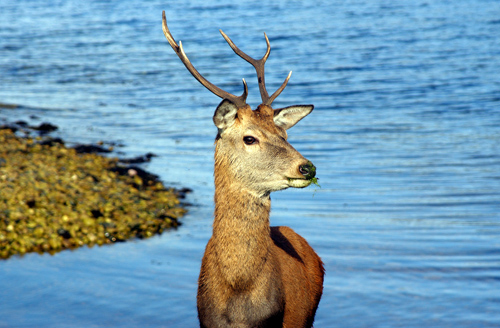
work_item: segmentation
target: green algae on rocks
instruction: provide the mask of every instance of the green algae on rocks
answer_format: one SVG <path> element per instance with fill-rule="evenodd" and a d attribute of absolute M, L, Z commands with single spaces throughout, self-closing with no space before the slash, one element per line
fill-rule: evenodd
<path fill-rule="evenodd" d="M 104 157 L 93 154 L 80 154 L 60 143 L 44 143 L 32 138 L 19 138 L 10 129 L 0 130 L 0 258 L 5 259 L 17 254 L 21 255 L 28 252 L 48 252 L 52 254 L 65 249 L 72 249 L 86 245 L 90 246 L 108 244 L 133 238 L 146 238 L 161 233 L 166 229 L 180 225 L 178 220 L 186 211 L 179 206 L 179 201 L 174 190 L 165 188 L 161 182 L 153 180 L 145 180 L 132 169 L 126 170 L 128 174 L 119 174 L 125 169 L 119 166 L 118 159 Z"/>

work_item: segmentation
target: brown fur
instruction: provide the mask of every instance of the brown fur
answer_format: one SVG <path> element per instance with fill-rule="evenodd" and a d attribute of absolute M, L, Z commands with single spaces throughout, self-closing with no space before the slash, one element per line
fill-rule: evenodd
<path fill-rule="evenodd" d="M 269 106 L 262 105 L 254 112 L 247 106 L 238 110 L 234 124 L 229 128 L 219 132 L 216 142 L 215 157 L 215 210 L 212 236 L 206 247 L 200 274 L 197 301 L 200 327 L 311 327 L 322 292 L 324 270 L 320 258 L 303 238 L 287 227 L 270 227 L 269 216 L 271 204 L 270 191 L 288 188 L 275 182 L 277 173 L 294 178 L 301 176 L 297 167 L 307 161 L 286 140 L 286 131 L 273 123 L 273 111 Z M 258 148 L 247 148 L 240 140 L 250 131 L 259 138 Z"/>
<path fill-rule="evenodd" d="M 262 103 L 254 112 L 246 103 L 248 92 L 247 83 L 243 80 L 244 90 L 241 96 L 232 95 L 209 82 L 193 66 L 184 52 L 181 43 L 177 43 L 170 32 L 163 11 L 162 16 L 162 28 L 169 44 L 191 74 L 204 86 L 223 100 L 216 109 L 213 120 L 218 129 L 215 154 L 215 213 L 212 236 L 207 245 L 200 273 L 197 302 L 200 327 L 236 327 L 240 328 L 261 327 L 311 327 L 322 292 L 324 270 L 321 260 L 304 239 L 287 227 L 270 227 L 269 218 L 271 202 L 269 193 L 291 187 L 304 188 L 311 184 L 317 169 L 287 142 L 287 130 L 313 111 L 314 105 L 299 105 L 273 110 L 270 106 L 287 85 L 291 72 L 280 87 L 270 97 L 265 86 L 264 65 L 270 53 L 270 44 L 266 35 L 267 51 L 261 59 L 256 60 L 245 54 L 221 31 L 223 36 L 235 53 L 253 66 L 257 74 Z"/>

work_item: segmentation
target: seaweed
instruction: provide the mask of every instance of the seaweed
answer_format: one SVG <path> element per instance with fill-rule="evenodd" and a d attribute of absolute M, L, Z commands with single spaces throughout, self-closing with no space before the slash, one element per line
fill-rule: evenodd
<path fill-rule="evenodd" d="M 64 249 L 72 249 L 86 245 L 90 247 L 128 240 L 132 238 L 147 238 L 180 225 L 179 219 L 186 211 L 181 205 L 176 190 L 164 186 L 155 175 L 147 174 L 135 167 L 122 166 L 117 158 L 111 158 L 92 153 L 80 153 L 76 150 L 65 146 L 62 140 L 56 141 L 41 137 L 31 138 L 22 138 L 16 135 L 12 129 L 1 129 L 0 137 L 0 258 L 5 259 L 17 254 L 21 255 L 28 252 L 49 253 L 53 254 Z"/>

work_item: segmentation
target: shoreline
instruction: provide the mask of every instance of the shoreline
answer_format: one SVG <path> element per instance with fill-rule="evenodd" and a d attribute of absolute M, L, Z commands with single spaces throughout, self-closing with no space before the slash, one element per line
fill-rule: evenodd
<path fill-rule="evenodd" d="M 100 153 L 112 153 L 112 147 L 107 148 L 100 145 L 79 144 L 68 148 L 62 139 L 49 136 L 58 127 L 48 123 L 42 123 L 37 126 L 29 126 L 24 120 L 0 125 L 0 224 L 0 259 L 7 259 L 11 256 L 33 252 L 53 254 L 66 249 L 74 249 L 85 245 L 89 246 L 111 244 L 137 238 L 147 238 L 182 224 L 179 220 L 186 212 L 180 201 L 190 190 L 186 188 L 178 190 L 164 186 L 157 176 L 134 165 L 149 161 L 156 155 L 149 153 L 130 160 L 104 156 Z"/>

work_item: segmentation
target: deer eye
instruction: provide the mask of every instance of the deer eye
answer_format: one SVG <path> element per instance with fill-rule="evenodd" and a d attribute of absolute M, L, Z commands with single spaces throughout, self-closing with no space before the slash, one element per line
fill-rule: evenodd
<path fill-rule="evenodd" d="M 258 140 L 255 138 L 251 136 L 246 136 L 242 138 L 244 139 L 243 140 L 246 145 L 250 145 L 258 143 Z"/>

